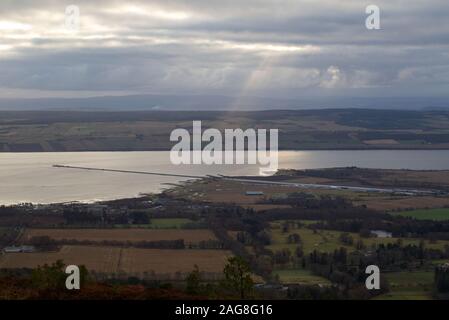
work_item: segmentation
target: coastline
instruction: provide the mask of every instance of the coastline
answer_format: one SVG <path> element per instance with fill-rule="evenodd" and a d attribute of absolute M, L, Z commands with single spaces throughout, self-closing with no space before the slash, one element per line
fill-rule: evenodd
<path fill-rule="evenodd" d="M 163 153 L 168 151 L 160 151 L 153 154 L 149 151 L 134 151 L 128 152 L 95 152 L 91 154 L 79 152 L 15 153 L 0 153 L 2 173 L 5 183 L 11 183 L 12 187 L 0 188 L 1 195 L 0 200 L 1 205 L 12 205 L 22 203 L 45 204 L 55 204 L 75 202 L 84 203 L 94 203 L 131 198 L 138 198 L 142 195 L 158 193 L 173 186 L 164 183 L 180 183 L 180 179 L 172 178 L 148 178 L 144 176 L 105 174 L 102 170 L 97 172 L 87 171 L 53 172 L 52 165 L 58 164 L 111 169 L 156 172 L 206 176 L 220 174 L 231 176 L 257 176 L 256 169 L 243 167 L 239 168 L 179 168 L 166 165 L 167 159 Z M 377 154 L 378 150 L 356 150 L 352 151 L 338 150 L 324 150 L 310 151 L 311 154 L 297 150 L 292 150 L 284 155 L 280 154 L 282 160 L 278 169 L 304 169 L 347 168 L 351 167 L 379 169 L 433 171 L 449 170 L 449 150 L 383 150 L 384 154 Z"/>
<path fill-rule="evenodd" d="M 327 148 L 312 147 L 302 148 L 279 148 L 278 151 L 285 151 L 289 152 L 302 151 L 445 151 L 449 150 L 449 146 L 439 147 L 432 146 L 419 148 L 417 147 L 400 147 L 397 145 L 395 145 L 390 148 L 382 146 L 376 147 L 357 147 Z M 133 149 L 124 150 L 120 149 L 110 149 L 106 150 L 102 149 L 75 150 L 47 151 L 8 151 L 0 150 L 0 154 L 24 154 L 29 153 L 33 154 L 46 153 L 89 153 L 96 152 L 94 153 L 119 152 L 167 152 L 172 150 L 169 148 L 149 148 L 147 149 L 141 149 L 137 150 Z"/>

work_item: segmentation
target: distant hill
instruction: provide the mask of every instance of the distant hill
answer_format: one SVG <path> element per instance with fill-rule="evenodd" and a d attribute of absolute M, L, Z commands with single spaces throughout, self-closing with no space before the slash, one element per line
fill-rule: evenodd
<path fill-rule="evenodd" d="M 203 129 L 213 127 L 223 129 L 223 124 L 228 128 L 272 128 L 279 129 L 279 149 L 284 150 L 327 150 L 331 149 L 350 150 L 383 149 L 449 149 L 449 111 L 390 110 L 360 109 L 287 110 L 243 111 L 163 111 L 159 110 L 121 111 L 0 111 L 0 152 L 103 151 L 126 151 L 169 150 L 174 145 L 170 140 L 171 131 L 179 127 L 192 130 L 192 120 L 202 120 Z"/>
<path fill-rule="evenodd" d="M 337 108 L 364 108 L 387 109 L 407 109 L 411 110 L 426 109 L 444 109 L 449 110 L 449 99 L 443 98 L 358 98 L 336 97 L 326 97 L 291 99 L 255 97 L 238 97 L 210 95 L 128 95 L 126 96 L 108 96 L 81 98 L 47 98 L 25 99 L 0 99 L 0 110 L 94 110 L 102 111 L 175 110 L 263 110 L 295 109 L 297 110 L 310 109 Z"/>

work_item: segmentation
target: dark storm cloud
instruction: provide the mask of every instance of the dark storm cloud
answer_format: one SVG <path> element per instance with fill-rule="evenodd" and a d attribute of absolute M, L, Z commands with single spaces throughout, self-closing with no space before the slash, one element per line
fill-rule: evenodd
<path fill-rule="evenodd" d="M 81 92 L 177 93 L 284 96 L 347 94 L 377 96 L 446 95 L 449 78 L 449 6 L 446 0 L 372 1 L 381 8 L 381 30 L 371 31 L 365 28 L 365 8 L 369 3 L 355 0 L 339 1 L 266 1 L 262 0 L 232 1 L 109 1 L 73 1 L 81 10 L 81 24 L 79 32 L 68 32 L 64 27 L 64 5 L 59 1 L 4 1 L 0 2 L 0 96 L 33 95 L 38 89 L 49 95 L 58 95 L 62 92 Z"/>

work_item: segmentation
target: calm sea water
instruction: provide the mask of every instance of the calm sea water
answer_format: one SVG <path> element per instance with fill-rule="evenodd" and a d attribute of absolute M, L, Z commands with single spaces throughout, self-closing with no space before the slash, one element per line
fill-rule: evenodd
<path fill-rule="evenodd" d="M 144 175 L 74 170 L 53 168 L 52 164 L 58 164 L 129 170 L 198 175 L 216 174 L 235 175 L 258 175 L 259 167 L 246 165 L 220 166 L 195 165 L 187 166 L 175 166 L 170 164 L 169 152 L 79 152 L 77 153 L 0 153 L 0 204 L 12 204 L 21 202 L 50 203 L 72 201 L 88 201 L 105 200 L 136 196 L 141 193 L 157 192 L 166 187 L 165 183 L 176 183 L 185 179 Z M 419 150 L 407 151 L 392 150 L 390 151 L 280 151 L 279 168 L 306 169 L 332 167 L 354 166 L 371 168 L 404 169 L 449 170 L 449 151 L 423 151 Z"/>

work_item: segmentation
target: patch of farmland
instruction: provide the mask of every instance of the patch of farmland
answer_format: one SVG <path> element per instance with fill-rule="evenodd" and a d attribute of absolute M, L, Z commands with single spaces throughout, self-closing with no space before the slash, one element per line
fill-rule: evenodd
<path fill-rule="evenodd" d="M 101 272 L 110 273 L 116 272 L 120 255 L 120 248 L 113 247 L 89 246 L 63 246 L 59 251 L 51 252 L 17 253 L 9 253 L 5 254 L 0 257 L 0 268 L 34 268 L 40 265 L 51 264 L 61 259 L 67 265 L 85 265 L 89 270 L 93 270 Z"/>
<path fill-rule="evenodd" d="M 212 231 L 204 229 L 193 230 L 173 229 L 144 229 L 140 228 L 138 229 L 27 229 L 22 238 L 22 241 L 26 241 L 33 237 L 46 236 L 56 240 L 76 240 L 81 241 L 86 240 L 99 242 L 107 240 L 108 241 L 128 241 L 132 242 L 147 241 L 176 240 L 183 239 L 187 243 L 197 243 L 201 241 L 216 240 L 216 238 Z"/>
<path fill-rule="evenodd" d="M 375 298 L 379 300 L 430 300 L 432 297 L 432 292 L 434 277 L 434 271 L 422 271 L 410 272 L 401 272 L 385 273 L 385 276 L 390 284 L 390 292 Z"/>
<path fill-rule="evenodd" d="M 420 220 L 431 220 L 440 221 L 449 220 L 449 208 L 441 208 L 439 209 L 427 209 L 417 210 L 405 211 L 397 213 L 396 214 L 400 215 L 414 218 Z"/>
<path fill-rule="evenodd" d="M 331 284 L 329 280 L 325 278 L 318 276 L 312 274 L 310 270 L 298 269 L 280 269 L 274 271 L 274 274 L 278 276 L 281 283 L 288 284 L 294 284 L 317 285 L 329 285 Z"/>
<path fill-rule="evenodd" d="M 192 271 L 196 263 L 201 271 L 215 273 L 221 273 L 228 257 L 232 256 L 231 251 L 221 250 L 185 250 L 151 249 L 124 248 L 100 246 L 63 246 L 59 251 L 51 252 L 17 253 L 11 253 L 5 254 L 0 257 L 0 268 L 34 268 L 40 265 L 49 264 L 53 263 L 58 260 L 62 260 L 67 265 L 71 264 L 78 265 L 85 265 L 88 270 L 103 273 L 115 273 L 124 272 L 128 274 L 141 274 L 145 272 L 153 272 L 157 274 L 173 274 L 177 272 L 186 273 Z"/>
<path fill-rule="evenodd" d="M 225 265 L 227 258 L 232 255 L 229 251 L 219 250 L 177 250 L 155 249 L 144 249 L 131 248 L 123 250 L 120 267 L 128 273 L 141 273 L 147 271 L 153 271 L 157 273 L 191 272 L 196 264 L 201 271 L 221 273 Z"/>
<path fill-rule="evenodd" d="M 354 204 L 357 205 L 365 205 L 371 209 L 383 211 L 388 211 L 402 209 L 402 210 L 413 209 L 438 208 L 444 207 L 449 205 L 449 198 L 438 197 L 428 196 L 404 197 L 393 197 L 377 196 L 361 201 L 355 201 Z"/>
<path fill-rule="evenodd" d="M 270 234 L 271 238 L 271 244 L 265 247 L 273 251 L 273 252 L 285 249 L 289 249 L 293 255 L 299 244 L 292 243 L 288 243 L 288 236 L 297 233 L 301 238 L 301 242 L 304 252 L 307 254 L 315 250 L 322 252 L 332 252 L 343 247 L 350 251 L 355 251 L 357 242 L 361 240 L 368 249 L 374 245 L 394 243 L 401 239 L 403 245 L 414 245 L 418 246 L 422 240 L 417 238 L 379 238 L 377 237 L 363 238 L 357 233 L 346 233 L 353 238 L 353 245 L 348 245 L 344 244 L 340 241 L 340 237 L 343 232 L 331 230 L 313 230 L 306 227 L 296 228 L 291 227 L 287 232 L 282 232 L 281 225 L 282 221 L 271 222 Z M 444 250 L 445 246 L 449 245 L 449 241 L 445 240 L 439 240 L 434 243 L 424 239 L 424 245 L 428 248 L 442 250 Z"/>
<path fill-rule="evenodd" d="M 186 224 L 193 223 L 193 220 L 189 219 L 177 218 L 168 218 L 166 219 L 160 218 L 158 219 L 153 219 L 152 218 L 150 227 L 155 228 L 169 229 L 170 228 L 183 228 Z"/>

